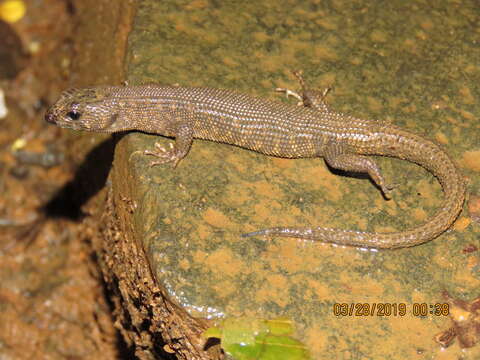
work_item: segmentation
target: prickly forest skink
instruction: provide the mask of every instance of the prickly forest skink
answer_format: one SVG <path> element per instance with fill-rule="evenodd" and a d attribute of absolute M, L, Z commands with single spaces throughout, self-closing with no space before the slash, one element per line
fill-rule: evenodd
<path fill-rule="evenodd" d="M 99 132 L 112 132 L 135 130 L 176 138 L 175 146 L 165 149 L 156 144 L 154 150 L 144 152 L 159 158 L 154 164 L 170 162 L 176 165 L 188 152 L 194 138 L 210 140 L 238 146 L 268 155 L 289 158 L 308 158 L 323 157 L 331 167 L 347 171 L 367 173 L 388 198 L 390 190 L 370 155 L 390 156 L 417 163 L 432 173 L 440 182 L 444 192 L 445 199 L 440 209 L 424 223 L 406 231 L 387 233 L 376 233 L 318 227 L 304 227 L 300 228 L 278 227 L 250 233 L 244 236 L 264 235 L 300 238 L 362 247 L 383 248 L 396 248 L 413 246 L 433 239 L 449 228 L 458 216 L 463 206 L 465 191 L 465 185 L 461 175 L 448 155 L 435 143 L 398 127 L 374 121 L 362 120 L 330 110 L 324 101 L 324 94 L 306 89 L 301 77 L 297 73 L 303 88 L 302 95 L 283 89 L 289 94 L 301 99 L 304 106 L 289 105 L 281 102 L 266 100 L 229 90 L 152 85 L 128 86 L 110 86 L 68 90 L 63 93 L 60 98 L 46 113 L 45 120 L 61 127 Z"/>

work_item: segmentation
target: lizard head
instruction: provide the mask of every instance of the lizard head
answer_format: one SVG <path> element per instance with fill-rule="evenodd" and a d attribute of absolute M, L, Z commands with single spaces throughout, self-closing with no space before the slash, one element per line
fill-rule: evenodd
<path fill-rule="evenodd" d="M 60 127 L 81 130 L 107 132 L 111 132 L 121 130 L 115 128 L 114 124 L 118 116 L 117 112 L 112 110 L 112 104 L 109 103 L 109 90 L 105 87 L 97 87 L 99 88 L 70 89 L 63 92 L 57 102 L 48 109 L 45 115 L 45 120 Z"/>

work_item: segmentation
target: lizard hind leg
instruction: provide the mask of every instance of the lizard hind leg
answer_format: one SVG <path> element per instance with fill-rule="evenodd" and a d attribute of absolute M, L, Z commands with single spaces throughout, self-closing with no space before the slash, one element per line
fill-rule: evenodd
<path fill-rule="evenodd" d="M 324 156 L 325 162 L 333 168 L 345 171 L 361 173 L 367 173 L 373 181 L 381 190 L 386 199 L 391 199 L 391 191 L 394 188 L 386 183 L 377 164 L 370 158 L 366 156 L 357 154 L 348 150 L 348 147 L 343 144 L 337 144 L 329 143 L 326 148 Z"/>
<path fill-rule="evenodd" d="M 332 88 L 328 87 L 322 91 L 309 89 L 304 80 L 302 71 L 293 71 L 293 74 L 297 79 L 300 84 L 301 88 L 301 96 L 299 93 L 286 88 L 276 88 L 275 91 L 280 92 L 284 92 L 287 97 L 292 96 L 300 101 L 296 104 L 299 106 L 311 107 L 321 112 L 331 112 L 325 100 L 326 95 Z"/>
<path fill-rule="evenodd" d="M 293 75 L 297 78 L 302 90 L 302 97 L 304 106 L 308 107 L 312 107 L 319 111 L 324 112 L 330 112 L 329 107 L 325 100 L 326 96 L 331 89 L 331 87 L 328 87 L 321 91 L 314 89 L 310 89 L 307 85 L 303 77 L 303 73 L 300 69 L 296 71 L 293 71 Z"/>

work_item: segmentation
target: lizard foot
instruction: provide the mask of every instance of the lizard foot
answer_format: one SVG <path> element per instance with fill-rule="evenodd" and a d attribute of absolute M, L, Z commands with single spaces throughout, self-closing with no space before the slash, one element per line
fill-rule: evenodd
<path fill-rule="evenodd" d="M 173 143 L 169 143 L 169 149 L 167 149 L 159 143 L 157 141 L 154 145 L 156 150 L 145 150 L 144 153 L 146 155 L 150 155 L 159 158 L 159 160 L 150 162 L 150 167 L 154 166 L 168 163 L 172 163 L 173 167 L 176 167 L 178 163 L 181 158 L 178 155 L 174 147 Z"/>
<path fill-rule="evenodd" d="M 296 92 L 286 88 L 275 88 L 275 91 L 278 92 L 283 92 L 286 94 L 287 100 L 289 96 L 292 96 L 298 100 L 297 106 L 303 106 L 303 97 L 299 94 Z"/>
<path fill-rule="evenodd" d="M 392 197 L 392 193 L 396 186 L 397 185 L 393 185 L 381 184 L 380 187 L 383 194 L 385 198 L 385 199 L 390 200 Z"/>

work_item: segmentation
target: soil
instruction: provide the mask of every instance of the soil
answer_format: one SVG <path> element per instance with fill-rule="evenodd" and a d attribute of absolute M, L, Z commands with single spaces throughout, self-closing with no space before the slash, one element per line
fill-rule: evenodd
<path fill-rule="evenodd" d="M 27 11 L 24 17 L 14 24 L 0 22 L 0 88 L 6 96 L 7 117 L 0 119 L 0 219 L 0 335 L 0 359 L 133 359 L 132 351 L 124 342 L 115 327 L 108 298 L 89 239 L 93 226 L 84 216 L 92 206 L 82 194 L 72 193 L 76 188 L 70 183 L 86 151 L 72 143 L 69 134 L 47 124 L 43 119 L 44 110 L 66 86 L 70 64 L 68 60 L 74 46 L 73 28 L 78 14 L 73 2 L 58 0 L 33 1 L 25 0 Z"/>

